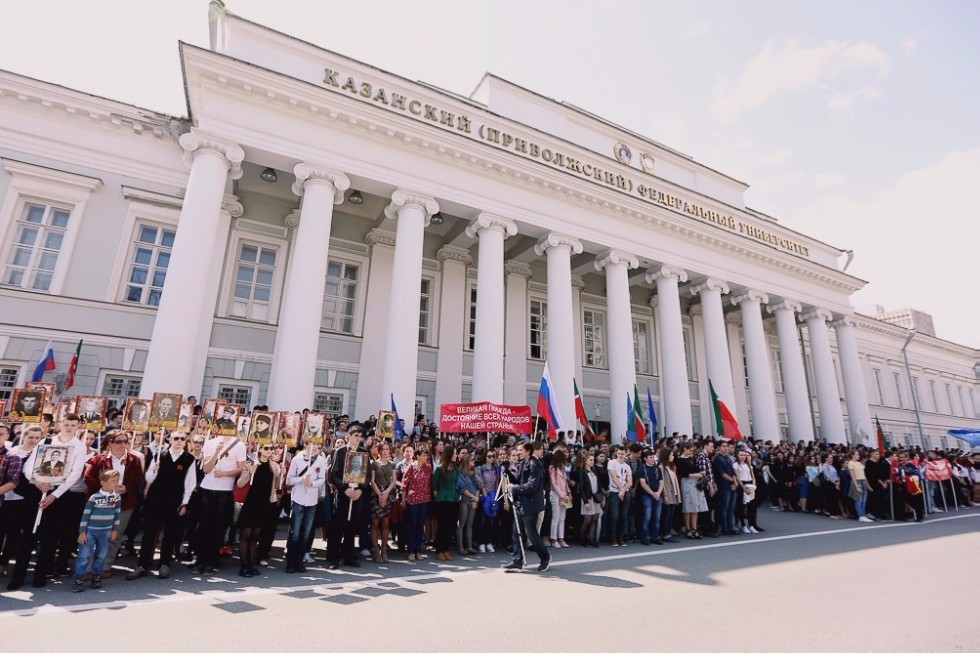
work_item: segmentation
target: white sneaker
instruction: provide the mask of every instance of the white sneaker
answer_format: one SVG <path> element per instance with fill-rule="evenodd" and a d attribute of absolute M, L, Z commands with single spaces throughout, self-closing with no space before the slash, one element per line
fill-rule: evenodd
<path fill-rule="evenodd" d="M 742 531 L 743 534 L 751 534 L 751 532 L 752 532 L 748 526 L 743 526 Z"/>
<path fill-rule="evenodd" d="M 372 554 L 370 550 L 364 549 L 365 550 L 361 550 L 361 553 L 362 557 L 366 559 L 371 557 Z"/>
<path fill-rule="evenodd" d="M 486 551 L 489 553 L 495 553 L 495 550 L 493 545 L 491 544 L 487 544 L 486 547 Z"/>
<path fill-rule="evenodd" d="M 760 532 L 754 528 L 750 526 L 747 531 L 751 534 L 757 534 Z"/>
<path fill-rule="evenodd" d="M 303 560 L 304 564 L 310 564 L 314 562 L 314 558 L 311 553 L 307 552 L 304 556 Z"/>
<path fill-rule="evenodd" d="M 863 516 L 858 519 L 859 522 L 866 523 L 871 523 L 874 521 L 866 516 Z"/>
<path fill-rule="evenodd" d="M 480 553 L 486 553 L 486 546 L 482 544 L 478 547 L 479 554 Z"/>

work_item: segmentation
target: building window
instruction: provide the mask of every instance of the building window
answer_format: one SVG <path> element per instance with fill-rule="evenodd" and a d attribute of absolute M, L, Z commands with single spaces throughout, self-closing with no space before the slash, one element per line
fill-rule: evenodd
<path fill-rule="evenodd" d="M 774 371 L 774 381 L 775 391 L 779 393 L 783 393 L 783 373 L 781 359 L 781 353 L 779 348 L 773 348 L 773 357 L 775 362 Z"/>
<path fill-rule="evenodd" d="M 231 304 L 231 316 L 264 321 L 268 320 L 277 255 L 277 248 L 243 241 L 240 245 L 237 259 L 233 297 Z"/>
<path fill-rule="evenodd" d="M 683 339 L 685 351 L 685 357 L 689 381 L 697 381 L 697 373 L 696 354 L 693 342 L 693 330 L 688 327 L 684 327 L 683 332 Z"/>
<path fill-rule="evenodd" d="M 954 416 L 958 416 L 960 412 L 956 410 L 952 391 L 951 386 L 948 382 L 945 385 L 947 397 L 949 408 L 949 415 Z"/>
<path fill-rule="evenodd" d="M 875 384 L 876 398 L 876 402 L 879 406 L 884 404 L 883 389 L 880 369 L 873 369 L 874 380 Z"/>
<path fill-rule="evenodd" d="M 948 439 L 946 436 L 940 436 L 940 445 L 942 449 L 946 450 L 949 448 L 949 444 Z"/>
<path fill-rule="evenodd" d="M 12 394 L 12 390 L 16 387 L 17 381 L 19 374 L 19 368 L 3 366 L 0 369 L 0 399 L 10 400 Z"/>
<path fill-rule="evenodd" d="M 938 397 L 936 391 L 936 385 L 934 380 L 930 380 L 929 383 L 930 393 L 932 401 L 933 411 L 939 414 L 940 410 L 938 402 Z"/>
<path fill-rule="evenodd" d="M 421 283 L 419 325 L 418 340 L 419 344 L 425 345 L 429 344 L 429 324 L 431 313 L 431 293 L 432 281 L 427 278 L 422 278 Z"/>
<path fill-rule="evenodd" d="M 529 321 L 530 321 L 529 330 L 530 358 L 537 360 L 545 360 L 547 355 L 547 306 L 546 302 L 538 300 L 530 300 Z"/>
<path fill-rule="evenodd" d="M 747 357 L 744 340 L 740 340 L 740 348 L 743 367 L 743 378 L 745 381 L 747 386 L 749 376 L 748 373 L 747 361 Z M 686 340 L 685 343 L 686 346 Z"/>
<path fill-rule="evenodd" d="M 911 387 L 913 395 L 914 405 L 918 405 L 919 409 L 923 409 L 921 394 L 919 391 L 919 377 L 911 377 Z"/>
<path fill-rule="evenodd" d="M 329 261 L 324 296 L 322 319 L 322 329 L 348 334 L 353 333 L 358 289 L 359 271 L 359 266 L 355 264 L 341 261 Z"/>
<path fill-rule="evenodd" d="M 314 398 L 314 410 L 327 413 L 332 417 L 338 417 L 343 414 L 344 396 L 343 394 L 321 392 L 316 392 Z"/>
<path fill-rule="evenodd" d="M 964 417 L 976 418 L 975 410 L 969 398 L 967 389 L 963 386 L 959 387 L 961 404 L 963 407 L 963 413 Z"/>
<path fill-rule="evenodd" d="M 161 296 L 175 235 L 175 230 L 149 224 L 139 224 L 136 230 L 136 237 L 129 262 L 129 270 L 124 291 L 123 301 L 150 306 L 158 306 Z"/>
<path fill-rule="evenodd" d="M 932 448 L 932 439 L 930 435 L 922 434 L 922 446 L 924 450 L 928 450 Z"/>
<path fill-rule="evenodd" d="M 633 328 L 633 343 L 635 364 L 636 372 L 640 374 L 652 374 L 649 328 L 647 321 L 633 320 L 632 324 Z"/>
<path fill-rule="evenodd" d="M 893 373 L 893 377 L 897 399 L 897 407 L 901 408 L 905 408 L 901 380 L 900 373 Z"/>
<path fill-rule="evenodd" d="M 222 384 L 218 386 L 217 397 L 218 400 L 240 405 L 246 408 L 250 407 L 252 390 L 251 386 L 239 386 Z"/>
<path fill-rule="evenodd" d="M 110 410 L 121 410 L 125 405 L 128 398 L 137 398 L 140 396 L 141 382 L 141 378 L 116 375 L 107 375 L 103 383 L 102 394 L 108 398 L 107 407 Z"/>
<path fill-rule="evenodd" d="M 477 304 L 477 291 L 474 285 L 470 290 L 469 295 L 467 345 L 467 349 L 471 351 L 475 348 L 476 318 Z"/>
<path fill-rule="evenodd" d="M 68 227 L 70 210 L 64 208 L 32 202 L 27 202 L 19 219 L 16 224 L 16 230 L 7 258 L 3 276 L 3 283 L 17 287 L 45 291 L 49 290 Z"/>
<path fill-rule="evenodd" d="M 594 310 L 585 310 L 583 318 L 583 333 L 584 339 L 583 348 L 584 358 L 583 362 L 585 366 L 602 368 L 606 366 L 605 351 L 606 347 L 605 324 L 605 313 Z"/>

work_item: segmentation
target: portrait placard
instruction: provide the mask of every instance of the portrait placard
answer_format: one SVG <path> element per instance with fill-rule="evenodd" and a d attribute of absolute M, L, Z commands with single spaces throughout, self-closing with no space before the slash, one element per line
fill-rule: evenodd
<path fill-rule="evenodd" d="M 7 415 L 7 409 L 8 401 L 5 399 L 0 399 L 0 420 L 5 420 Z"/>
<path fill-rule="evenodd" d="M 302 428 L 302 414 L 293 412 L 283 411 L 278 413 L 279 417 L 277 434 L 278 432 L 279 441 L 284 443 L 287 447 L 299 445 L 299 438 Z"/>
<path fill-rule="evenodd" d="M 216 408 L 218 403 L 217 399 L 204 399 L 203 406 L 201 414 L 198 419 L 196 426 L 196 432 L 206 435 L 210 435 L 212 431 L 212 425 Z"/>
<path fill-rule="evenodd" d="M 237 419 L 236 438 L 244 444 L 248 444 L 252 418 L 247 414 L 242 415 L 240 414 Z"/>
<path fill-rule="evenodd" d="M 178 415 L 178 424 L 177 428 L 182 429 L 190 429 L 193 423 L 194 402 L 189 401 L 185 401 L 181 403 Z"/>
<path fill-rule="evenodd" d="M 182 395 L 170 393 L 154 393 L 151 409 L 150 424 L 153 428 L 167 428 L 171 429 L 177 427 Z"/>
<path fill-rule="evenodd" d="M 12 400 L 9 418 L 11 422 L 37 423 L 41 421 L 46 392 L 44 388 L 33 389 L 21 388 L 13 390 Z"/>
<path fill-rule="evenodd" d="M 56 392 L 56 384 L 52 382 L 32 382 L 26 382 L 26 388 L 35 390 L 40 389 L 45 390 L 45 400 L 44 411 L 54 413 L 54 408 L 53 403 Z"/>
<path fill-rule="evenodd" d="M 310 411 L 306 415 L 303 432 L 303 441 L 308 441 L 314 444 L 322 445 L 324 443 L 325 431 L 327 423 L 327 415 L 321 412 Z"/>
<path fill-rule="evenodd" d="M 67 415 L 75 413 L 76 397 L 66 397 L 62 396 L 56 404 L 54 411 L 55 423 L 58 424 L 64 420 Z"/>
<path fill-rule="evenodd" d="M 378 414 L 377 434 L 387 440 L 394 441 L 395 421 L 398 418 L 395 412 L 388 410 L 380 410 Z"/>
<path fill-rule="evenodd" d="M 128 399 L 124 411 L 123 427 L 127 429 L 148 430 L 149 426 L 151 400 L 132 397 Z"/>
<path fill-rule="evenodd" d="M 215 408 L 213 426 L 213 432 L 222 436 L 232 436 L 236 435 L 237 431 L 240 408 L 237 404 L 227 402 L 219 401 Z"/>
<path fill-rule="evenodd" d="M 92 396 L 79 396 L 77 400 L 78 415 L 83 426 L 87 429 L 98 431 L 104 430 L 105 426 L 105 418 L 107 403 L 107 397 L 91 395 Z"/>
<path fill-rule="evenodd" d="M 366 483 L 369 463 L 369 453 L 361 451 L 348 451 L 346 455 L 343 478 L 344 483 L 350 485 L 357 485 Z"/>
<path fill-rule="evenodd" d="M 68 471 L 68 460 L 70 452 L 70 447 L 62 445 L 47 445 L 41 444 L 38 448 L 34 463 L 33 474 L 33 481 L 55 485 L 63 483 L 66 479 Z"/>
<path fill-rule="evenodd" d="M 251 420 L 250 431 L 250 439 L 254 441 L 257 445 L 274 444 L 275 440 L 276 423 L 277 417 L 276 413 L 260 411 L 253 411 Z"/>

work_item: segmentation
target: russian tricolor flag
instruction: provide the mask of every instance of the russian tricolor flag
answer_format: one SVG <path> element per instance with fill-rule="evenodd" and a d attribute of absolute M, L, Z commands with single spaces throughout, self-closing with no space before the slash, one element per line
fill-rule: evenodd
<path fill-rule="evenodd" d="M 51 340 L 49 340 L 33 373 L 32 378 L 32 382 L 37 382 L 41 381 L 45 372 L 55 370 L 56 367 Z"/>
<path fill-rule="evenodd" d="M 547 361 L 544 366 L 543 376 L 540 383 L 539 392 L 537 403 L 537 413 L 544 418 L 548 426 L 549 436 L 552 440 L 557 438 L 557 430 L 563 422 L 558 409 L 555 387 L 552 381 Z"/>

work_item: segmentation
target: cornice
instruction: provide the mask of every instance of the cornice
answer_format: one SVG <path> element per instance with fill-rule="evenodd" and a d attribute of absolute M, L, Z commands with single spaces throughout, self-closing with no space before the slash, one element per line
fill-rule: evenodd
<path fill-rule="evenodd" d="M 468 250 L 447 245 L 439 249 L 437 253 L 437 259 L 444 262 L 449 261 L 454 261 L 462 264 L 467 267 L 472 266 L 474 261 Z"/>
<path fill-rule="evenodd" d="M 390 231 L 375 228 L 368 232 L 365 238 L 365 242 L 370 245 L 382 245 L 394 247 L 395 243 L 395 233 Z"/>
<path fill-rule="evenodd" d="M 505 275 L 518 275 L 523 276 L 527 279 L 533 278 L 532 268 L 527 264 L 516 261 L 505 261 L 504 270 Z"/>

